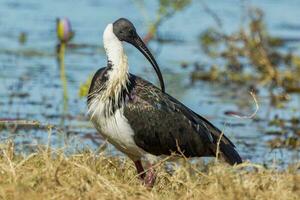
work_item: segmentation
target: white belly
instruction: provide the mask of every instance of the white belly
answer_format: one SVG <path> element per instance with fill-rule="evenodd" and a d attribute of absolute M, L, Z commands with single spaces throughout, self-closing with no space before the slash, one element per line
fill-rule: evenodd
<path fill-rule="evenodd" d="M 130 157 L 134 158 L 138 158 L 142 157 L 145 153 L 143 150 L 136 145 L 133 138 L 134 134 L 134 132 L 125 116 L 123 114 L 123 109 L 121 108 L 115 111 L 114 115 L 113 115 L 109 117 L 105 117 L 102 111 L 101 106 L 95 109 L 99 109 L 91 116 L 91 120 L 96 128 L 104 138 L 108 140 L 108 142 L 112 143 L 116 148 L 126 154 Z"/>

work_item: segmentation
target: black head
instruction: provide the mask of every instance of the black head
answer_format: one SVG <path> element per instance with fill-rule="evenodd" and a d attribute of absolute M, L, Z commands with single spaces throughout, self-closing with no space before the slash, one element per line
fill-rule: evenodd
<path fill-rule="evenodd" d="M 162 91 L 165 92 L 165 88 L 163 78 L 158 65 L 156 61 L 151 53 L 147 47 L 137 33 L 135 28 L 133 24 L 128 20 L 124 18 L 119 19 L 113 23 L 113 32 L 120 41 L 124 41 L 129 43 L 136 47 L 148 60 L 151 63 L 157 74 L 160 82 L 161 88 Z"/>
<path fill-rule="evenodd" d="M 116 36 L 120 41 L 124 41 L 129 42 L 133 40 L 137 35 L 136 30 L 133 24 L 128 20 L 124 18 L 121 18 L 119 19 L 113 23 L 113 31 Z"/>

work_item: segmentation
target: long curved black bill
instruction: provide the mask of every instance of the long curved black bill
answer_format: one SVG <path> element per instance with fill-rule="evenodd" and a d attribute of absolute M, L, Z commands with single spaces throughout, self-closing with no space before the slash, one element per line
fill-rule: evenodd
<path fill-rule="evenodd" d="M 165 87 L 163 77 L 161 73 L 160 69 L 156 61 L 151 53 L 140 37 L 137 35 L 134 40 L 130 42 L 133 45 L 143 54 L 152 65 L 159 79 L 162 92 L 165 93 Z"/>

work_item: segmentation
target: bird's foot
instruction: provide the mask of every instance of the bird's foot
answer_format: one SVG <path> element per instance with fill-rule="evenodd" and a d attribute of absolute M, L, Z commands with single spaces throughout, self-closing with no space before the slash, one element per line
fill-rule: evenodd
<path fill-rule="evenodd" d="M 135 160 L 134 163 L 140 178 L 143 182 L 144 185 L 148 188 L 152 188 L 154 185 L 156 178 L 155 170 L 154 169 L 152 165 L 150 165 L 147 171 L 145 171 L 141 162 L 141 160 Z"/>

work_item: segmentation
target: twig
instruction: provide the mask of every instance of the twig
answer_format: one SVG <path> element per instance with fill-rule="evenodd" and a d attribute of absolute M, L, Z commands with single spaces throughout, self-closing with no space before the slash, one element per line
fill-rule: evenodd
<path fill-rule="evenodd" d="M 239 169 L 246 167 L 253 167 L 257 169 L 265 169 L 265 167 L 259 164 L 252 163 L 246 162 L 242 163 L 238 165 L 235 165 L 234 168 Z"/>
<path fill-rule="evenodd" d="M 60 169 L 60 167 L 64 161 L 65 160 L 61 159 L 58 166 L 57 167 L 55 171 L 55 174 L 54 175 L 56 183 L 60 186 L 63 186 L 60 181 L 59 178 L 58 174 Z"/>
<path fill-rule="evenodd" d="M 222 131 L 218 139 L 216 153 L 215 161 L 217 164 L 218 160 L 220 151 L 220 143 L 223 136 L 224 135 L 224 131 Z M 226 126 L 225 124 L 224 126 Z"/>
<path fill-rule="evenodd" d="M 186 162 L 188 162 L 188 158 L 184 155 L 180 148 L 178 144 L 178 140 L 176 140 L 176 144 L 178 151 L 182 157 L 183 157 Z M 207 178 L 209 177 L 194 167 L 192 166 L 194 165 L 190 164 L 190 167 L 199 174 Z"/>
<path fill-rule="evenodd" d="M 0 126 L 7 128 L 20 129 L 30 129 L 34 128 L 43 129 L 47 129 L 49 125 L 42 125 L 39 121 L 33 120 L 27 120 L 9 119 L 0 119 Z"/>
<path fill-rule="evenodd" d="M 220 28 L 222 28 L 223 24 L 222 25 L 222 21 L 218 15 L 211 9 L 202 1 L 201 2 L 202 6 L 205 12 L 211 16 L 218 26 Z"/>
<path fill-rule="evenodd" d="M 33 129 L 49 130 L 50 127 L 52 131 L 54 128 L 57 132 L 62 133 L 64 132 L 62 128 L 59 128 L 59 126 L 51 124 L 46 124 L 39 122 L 41 121 L 33 120 L 28 120 L 10 119 L 0 119 L 0 127 L 3 128 L 16 130 L 21 129 L 26 129 L 24 130 Z"/>
<path fill-rule="evenodd" d="M 49 151 L 51 147 L 51 142 L 52 128 L 50 125 L 48 128 L 48 139 L 46 148 L 46 152 L 50 152 Z"/>
<path fill-rule="evenodd" d="M 12 174 L 14 179 L 14 182 L 16 182 L 16 173 L 15 169 L 11 160 L 7 154 L 5 150 L 3 150 L 3 154 L 9 163 L 9 164 L 11 171 Z"/>
<path fill-rule="evenodd" d="M 20 167 L 26 162 L 35 156 L 39 154 L 37 153 L 33 153 L 31 154 L 27 157 L 21 161 L 21 162 L 16 165 L 16 169 Z"/>
<path fill-rule="evenodd" d="M 250 119 L 254 118 L 257 113 L 259 109 L 259 105 L 255 95 L 251 90 L 250 92 L 249 92 L 252 97 L 256 107 L 255 111 L 251 114 L 249 115 L 245 115 L 231 114 L 231 116 L 241 119 Z"/>

